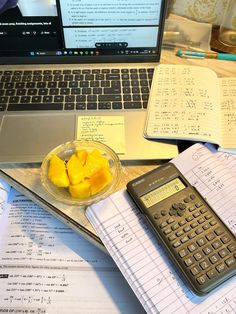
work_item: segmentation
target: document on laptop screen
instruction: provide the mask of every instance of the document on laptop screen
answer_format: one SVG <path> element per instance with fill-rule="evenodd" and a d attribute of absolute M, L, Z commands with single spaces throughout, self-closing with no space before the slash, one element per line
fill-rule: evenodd
<path fill-rule="evenodd" d="M 131 47 L 155 47 L 157 37 L 161 8 L 161 0 L 148 0 L 144 4 L 142 0 L 133 0 L 128 3 L 125 1 L 114 1 L 102 0 L 98 3 L 89 3 L 83 0 L 76 3 L 68 1 L 60 1 L 60 5 L 64 37 L 66 48 L 91 48 L 110 43 L 116 43 L 121 46 L 125 45 Z M 147 33 L 147 26 L 149 29 Z"/>

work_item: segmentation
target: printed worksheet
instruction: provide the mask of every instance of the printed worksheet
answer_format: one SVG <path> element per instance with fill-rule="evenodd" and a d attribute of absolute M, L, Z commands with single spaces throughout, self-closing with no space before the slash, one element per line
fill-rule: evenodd
<path fill-rule="evenodd" d="M 112 259 L 55 218 L 50 214 L 16 191 L 12 188 L 8 202 L 4 201 L 4 209 L 0 226 L 0 313 L 25 313 L 40 314 L 45 313 L 66 314 L 105 313 L 109 314 L 144 313 L 142 307 L 130 288 Z"/>

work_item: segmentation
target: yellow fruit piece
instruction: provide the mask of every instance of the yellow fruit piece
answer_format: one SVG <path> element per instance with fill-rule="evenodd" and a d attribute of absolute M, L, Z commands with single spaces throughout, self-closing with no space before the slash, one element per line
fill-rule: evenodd
<path fill-rule="evenodd" d="M 69 180 L 66 169 L 65 162 L 59 158 L 59 157 L 54 154 L 53 154 L 50 159 L 50 161 L 48 173 L 48 177 L 54 185 L 58 186 L 59 187 L 68 187 L 69 185 Z"/>
<path fill-rule="evenodd" d="M 107 159 L 101 155 L 99 151 L 95 150 L 88 154 L 87 158 L 86 163 L 84 166 L 84 173 L 85 177 L 89 178 L 91 177 L 99 171 L 104 168 L 110 169 L 109 168 L 109 163 Z"/>
<path fill-rule="evenodd" d="M 70 183 L 74 185 L 79 183 L 80 182 L 84 179 L 84 168 L 79 158 L 76 154 L 72 154 L 67 163 L 67 169 L 70 182 Z"/>
<path fill-rule="evenodd" d="M 92 195 L 97 193 L 99 192 L 112 181 L 112 176 L 111 172 L 107 169 L 106 168 L 102 168 L 99 172 L 95 173 L 89 180 L 89 181 L 91 185 L 91 193 Z"/>
<path fill-rule="evenodd" d="M 88 153 L 85 149 L 81 149 L 83 150 L 78 150 L 76 153 L 77 156 L 80 160 L 83 166 L 85 165 Z"/>
<path fill-rule="evenodd" d="M 72 197 L 77 198 L 86 199 L 84 198 L 89 198 L 91 194 L 90 183 L 88 180 L 85 180 L 75 185 L 70 185 L 69 187 L 69 191 Z"/>

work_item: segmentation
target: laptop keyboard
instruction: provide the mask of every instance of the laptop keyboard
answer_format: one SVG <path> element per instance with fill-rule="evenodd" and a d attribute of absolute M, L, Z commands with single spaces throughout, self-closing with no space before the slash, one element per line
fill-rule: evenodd
<path fill-rule="evenodd" d="M 103 69 L 81 69 L 70 70 L 66 69 L 42 70 L 0 71 L 0 111 L 17 111 L 48 110 L 65 110 L 69 111 L 76 110 L 109 110 L 132 109 L 145 109 L 147 105 L 154 68 L 135 68 L 119 69 L 115 68 L 111 69 L 105 68 Z"/>

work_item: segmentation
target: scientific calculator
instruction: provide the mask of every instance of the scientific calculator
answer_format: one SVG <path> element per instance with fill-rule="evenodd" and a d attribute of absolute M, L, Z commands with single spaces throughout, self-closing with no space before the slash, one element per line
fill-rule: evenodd
<path fill-rule="evenodd" d="M 167 163 L 131 181 L 127 185 L 127 191 L 145 217 L 153 228 L 160 242 L 167 251 L 171 259 L 187 281 L 194 292 L 198 295 L 205 295 L 224 282 L 236 274 L 236 239 L 234 235 L 217 215 L 211 207 L 195 188 L 190 184 L 179 170 L 171 163 Z"/>

